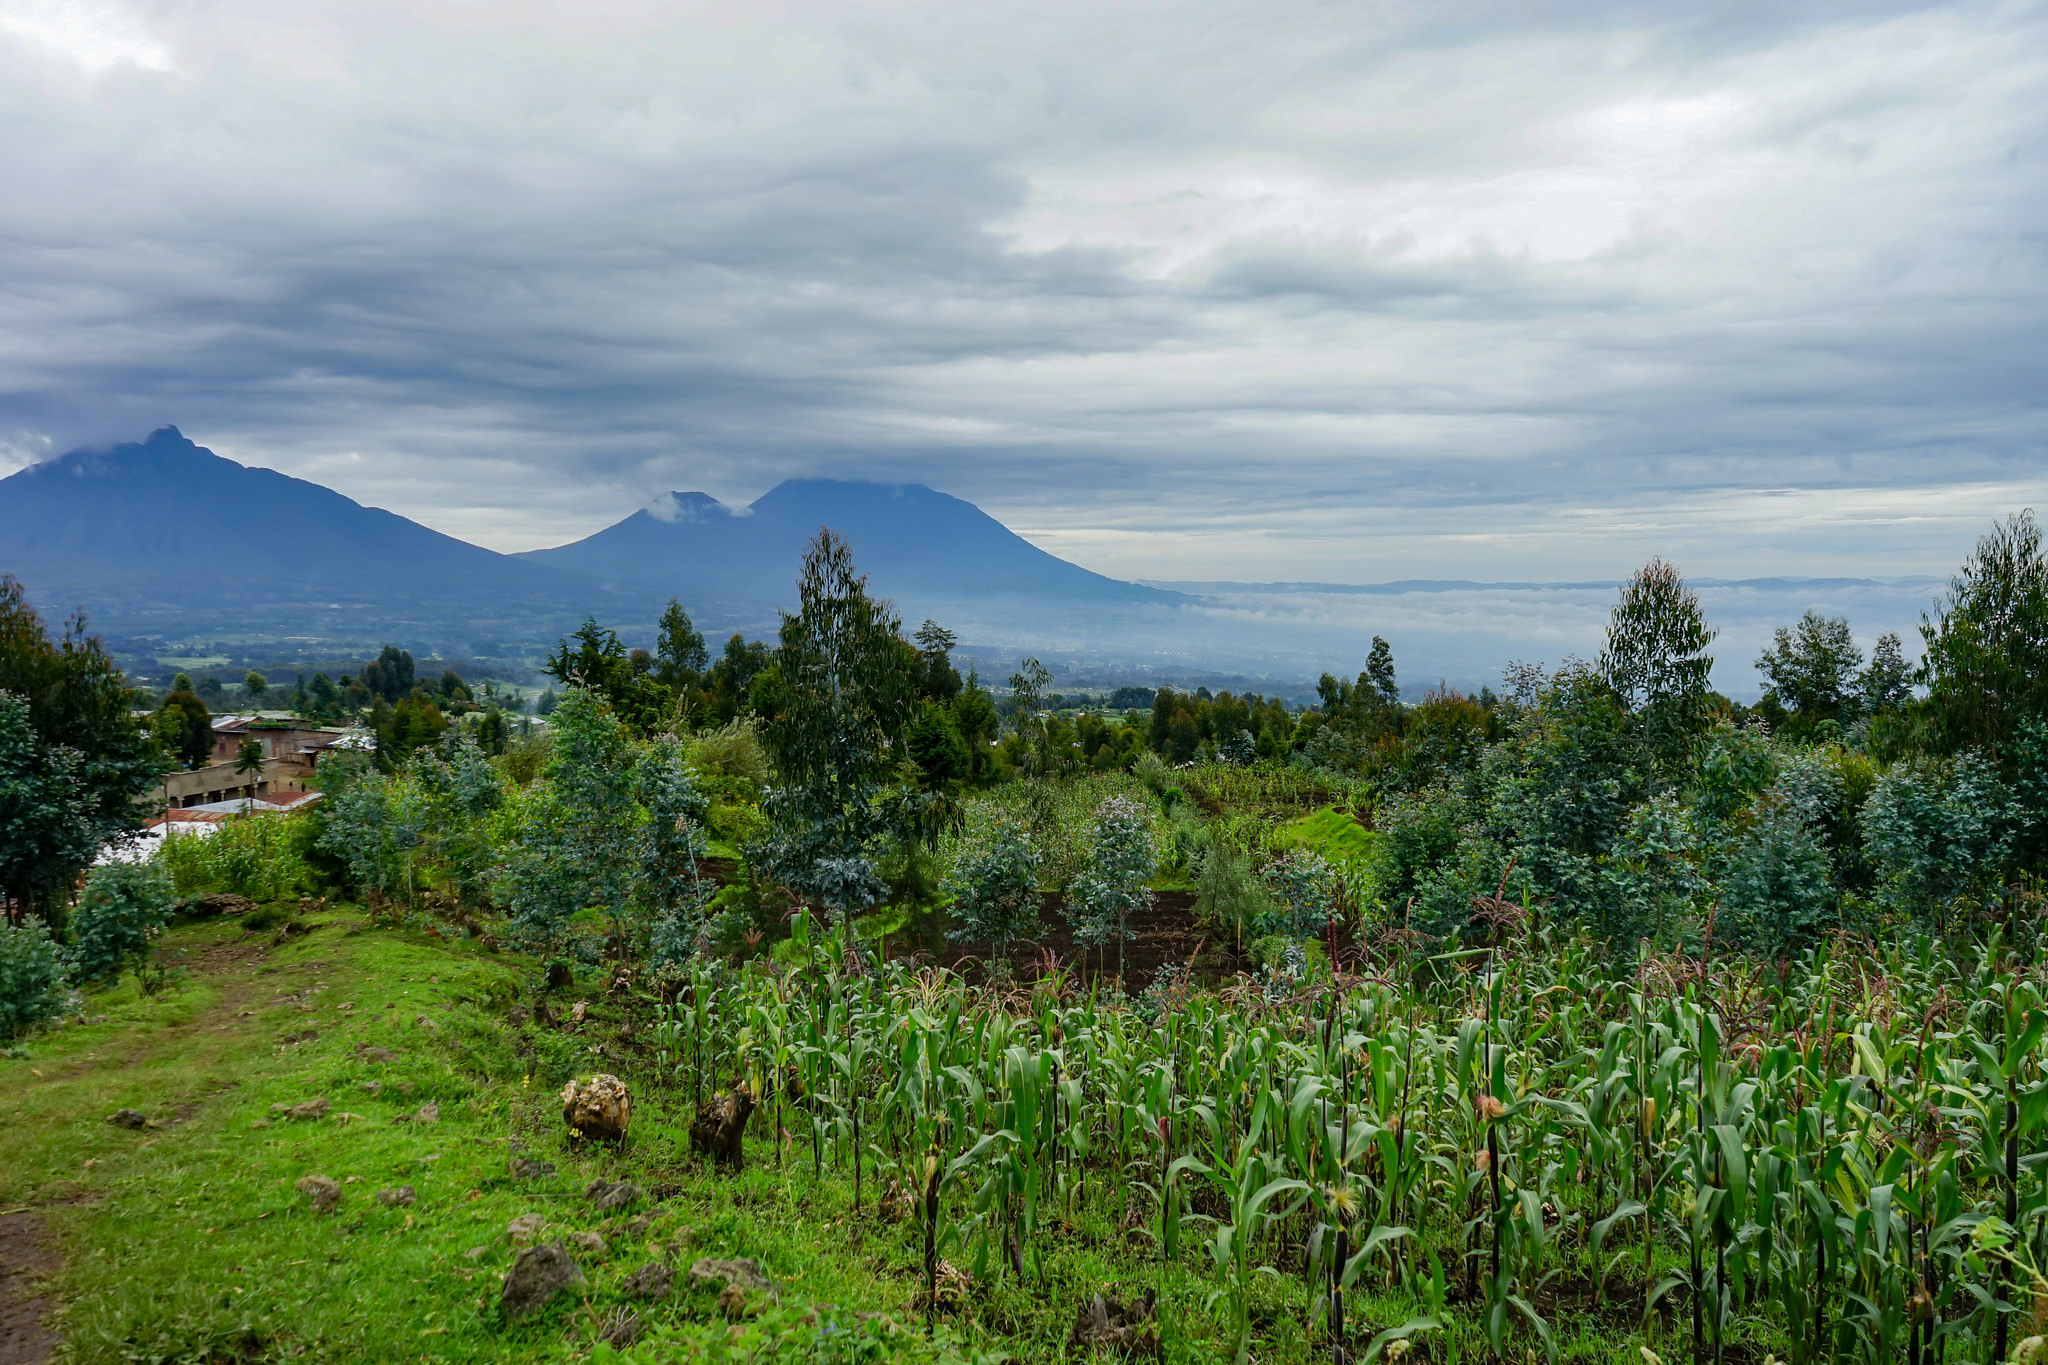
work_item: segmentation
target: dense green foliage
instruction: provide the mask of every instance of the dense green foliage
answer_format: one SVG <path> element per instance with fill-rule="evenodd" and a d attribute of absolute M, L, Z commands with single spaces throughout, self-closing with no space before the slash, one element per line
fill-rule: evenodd
<path fill-rule="evenodd" d="M 1050 1359 L 1107 1265 L 1158 1288 L 1163 1359 L 1312 1359 L 1348 1342 L 1359 1358 L 1617 1360 L 1639 1348 L 1797 1362 L 2003 1360 L 2048 1268 L 2043 862 L 2048 852 L 2048 575 L 2030 517 L 1994 528 L 1929 619 L 1918 671 L 1887 636 L 1865 658 L 1846 622 L 1809 613 L 1756 661 L 1770 690 L 1751 708 L 1709 690 L 1713 628 L 1675 568 L 1654 560 L 1621 589 L 1598 661 L 1509 667 L 1498 692 L 1402 694 L 1386 641 L 1303 712 L 1264 697 L 1152 689 L 1119 714 L 1066 706 L 1042 662 L 1023 659 L 999 696 L 953 667 L 954 636 L 928 621 L 910 639 L 829 531 L 815 541 L 772 649 L 734 637 L 716 662 L 678 604 L 649 652 L 590 621 L 550 661 L 561 690 L 544 726 L 518 734 L 392 649 L 355 677 L 377 740 L 322 762 L 322 800 L 287 818 L 248 818 L 87 879 L 64 958 L 37 925 L 0 940 L 0 984 L 21 983 L 11 1034 L 61 1009 L 64 971 L 101 991 L 147 963 L 177 895 L 223 889 L 271 903 L 329 892 L 365 903 L 368 928 L 480 939 L 537 994 L 568 981 L 584 998 L 566 1025 L 539 999 L 520 1015 L 523 1080 L 553 1086 L 595 1052 L 634 1084 L 661 1161 L 706 1090 L 743 1079 L 755 1099 L 750 1203 L 818 1238 L 872 1239 L 874 1275 L 899 1279 L 933 1336 L 816 1306 L 714 1331 L 708 1302 L 679 1304 L 625 1360 L 685 1351 L 818 1359 L 821 1323 L 852 1359 L 949 1358 L 957 1347 Z M 53 829 L 88 829 L 78 759 L 38 738 L 30 699 L 0 689 L 0 808 Z M 1178 946 L 1126 963 L 1146 929 Z M 595 1000 L 618 1032 L 581 1035 Z M 475 1355 L 500 1327 L 469 1313 Z M 165 703 L 159 741 L 187 722 Z"/>
<path fill-rule="evenodd" d="M 10 1040 L 55 1018 L 64 1005 L 64 974 L 60 948 L 51 940 L 46 925 L 36 919 L 17 926 L 0 919 L 0 1041 Z"/>
<path fill-rule="evenodd" d="M 116 861 L 92 868 L 72 918 L 71 964 L 76 980 L 105 983 L 132 969 L 139 981 L 151 982 L 147 969 L 154 942 L 171 919 L 177 897 L 170 876 L 156 863 Z"/>
<path fill-rule="evenodd" d="M 61 637 L 53 640 L 12 575 L 0 575 L 0 897 L 13 921 L 32 913 L 58 924 L 77 876 L 102 846 L 139 830 L 144 812 L 138 804 L 160 777 L 165 763 L 131 712 L 137 699 L 97 639 L 88 635 L 82 615 L 69 620 Z"/>

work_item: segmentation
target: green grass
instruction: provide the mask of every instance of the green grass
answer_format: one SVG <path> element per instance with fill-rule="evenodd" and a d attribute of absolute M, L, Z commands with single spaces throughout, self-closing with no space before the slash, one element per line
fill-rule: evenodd
<path fill-rule="evenodd" d="M 1334 864 L 1368 861 L 1377 853 L 1379 836 L 1361 824 L 1348 812 L 1331 807 L 1325 807 L 1279 827 L 1276 836 L 1278 840 L 1301 846 L 1319 854 Z"/>
<path fill-rule="evenodd" d="M 781 1307 L 799 1314 L 826 1302 L 851 1312 L 899 1311 L 914 1290 L 907 1254 L 850 1214 L 850 1190 L 828 1166 L 822 1186 L 793 1161 L 778 1175 L 766 1140 L 742 1177 L 721 1177 L 684 1158 L 686 1111 L 642 1101 L 627 1150 L 568 1146 L 556 1093 L 570 1066 L 634 1073 L 629 1065 L 585 1051 L 615 1036 L 619 1014 L 592 993 L 593 1022 L 523 1059 L 502 1019 L 522 981 L 513 968 L 471 947 L 372 930 L 343 915 L 286 944 L 204 925 L 179 929 L 168 942 L 187 957 L 188 980 L 154 1000 L 137 996 L 132 983 L 86 1000 L 90 1022 L 43 1035 L 0 1068 L 12 1105 L 0 1127 L 0 1207 L 36 1209 L 65 1252 L 59 1325 L 73 1359 L 84 1362 L 256 1359 L 517 1361 L 567 1358 L 587 1352 L 605 1310 L 628 1304 L 621 1281 L 648 1260 L 673 1259 L 680 1289 L 666 1305 L 635 1305 L 650 1331 L 725 1330 L 711 1290 L 683 1288 L 695 1257 L 756 1257 L 783 1286 Z M 575 1250 L 590 1292 L 514 1327 L 497 1310 L 500 1277 L 512 1260 L 507 1222 L 538 1211 L 550 1236 L 596 1230 L 610 1243 L 602 1257 Z M 667 1195 L 648 1224 L 628 1228 L 653 1200 L 605 1218 L 580 1193 L 600 1175 Z M 294 1183 L 310 1173 L 346 1182 L 339 1211 L 316 1217 Z M 520 1183 L 508 1174 L 509 1140 L 559 1168 L 554 1179 Z M 334 1109 L 317 1122 L 279 1117 L 271 1108 L 326 1097 Z M 409 1183 L 418 1193 L 412 1208 L 382 1208 L 376 1191 Z M 128 1132 L 105 1121 L 124 1106 L 149 1114 L 153 1127 Z M 439 1124 L 392 1122 L 432 1101 Z M 381 1065 L 357 1057 L 357 1047 L 386 1047 L 398 1057 Z M 861 1330 L 899 1338 L 892 1325 Z"/>
<path fill-rule="evenodd" d="M 584 981 L 552 1002 L 559 1013 L 585 998 L 591 1014 L 580 1028 L 515 1027 L 506 1016 L 533 992 L 532 963 L 427 935 L 376 928 L 346 913 L 312 919 L 313 932 L 286 942 L 221 923 L 182 926 L 169 937 L 189 975 L 162 996 L 143 999 L 130 984 L 86 999 L 91 1020 L 31 1040 L 24 1056 L 1 1061 L 0 1207 L 35 1209 L 64 1250 L 59 1327 L 75 1362 L 305 1360 L 529 1361 L 612 1357 L 596 1343 L 604 1316 L 631 1307 L 649 1335 L 627 1360 L 1059 1360 L 1078 1304 L 1107 1287 L 1158 1288 L 1165 1359 L 1196 1362 L 1229 1354 L 1196 1247 L 1164 1266 L 1147 1234 L 1116 1227 L 1114 1186 L 1097 1186 L 1089 1209 L 1071 1224 L 1049 1216 L 1039 1237 L 1044 1279 L 1023 1285 L 991 1268 L 976 1285 L 970 1312 L 925 1347 L 915 1310 L 920 1260 L 914 1225 L 876 1217 L 877 1178 L 870 1167 L 856 1215 L 850 1176 L 827 1153 L 817 1175 L 803 1130 L 781 1160 L 765 1132 L 750 1140 L 748 1169 L 734 1179 L 687 1156 L 688 1081 L 658 1076 L 643 1042 L 648 1010 Z M 519 1325 L 504 1322 L 496 1300 L 512 1256 L 507 1222 L 537 1211 L 553 1236 L 595 1230 L 609 1243 L 602 1257 L 574 1250 L 589 1291 Z M 568 1143 L 556 1094 L 570 1071 L 611 1070 L 634 1086 L 634 1136 L 624 1151 Z M 1252 1310 L 1261 1362 L 1328 1358 L 1306 1335 L 1309 1290 L 1286 1271 L 1259 1279 Z M 756 1316 L 736 1328 L 719 1317 L 711 1290 L 687 1288 L 687 1266 L 697 1257 L 754 1257 L 782 1286 L 778 1302 L 756 1296 Z M 1556 1321 L 1567 1361 L 1635 1359 L 1638 1336 L 1614 1315 L 1570 1314 Z M 1418 1311 L 1412 1298 L 1360 1286 L 1347 1307 L 1357 1344 Z M 608 1217 L 595 1213 L 580 1191 L 597 1176 L 631 1180 L 659 1198 Z M 679 1293 L 661 1304 L 631 1304 L 623 1280 L 650 1259 L 675 1265 Z M 294 1184 L 311 1173 L 346 1182 L 339 1212 L 316 1217 Z M 559 1168 L 550 1181 L 519 1183 L 507 1171 L 512 1143 Z M 281 1118 L 272 1108 L 323 1097 L 333 1109 L 318 1121 Z M 144 1111 L 156 1126 L 129 1132 L 104 1121 L 122 1106 Z M 382 1208 L 376 1191 L 408 1183 L 418 1194 L 410 1208 Z M 439 1124 L 393 1122 L 429 1102 L 439 1105 Z M 1454 1333 L 1469 1361 L 1485 1356 L 1467 1322 Z M 1451 1341 L 1439 1335 L 1409 1359 L 1445 1360 Z M 370 1046 L 397 1054 L 382 1064 L 359 1055 Z"/>

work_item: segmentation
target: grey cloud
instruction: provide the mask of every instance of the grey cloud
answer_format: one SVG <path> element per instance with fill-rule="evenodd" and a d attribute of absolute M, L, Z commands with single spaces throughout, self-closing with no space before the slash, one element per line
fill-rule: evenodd
<path fill-rule="evenodd" d="M 1129 577 L 1610 577 L 1660 550 L 1696 573 L 1941 571 L 1991 516 L 2048 492 L 2039 379 L 2047 360 L 2048 26 L 2038 6 L 911 6 L 555 13 L 515 3 L 481 27 L 457 6 L 107 5 L 91 54 L 0 24 L 0 295 L 0 463 L 177 423 L 198 440 L 504 549 L 570 540 L 678 488 L 740 504 L 791 474 L 918 479 L 981 502 L 1055 551 Z"/>

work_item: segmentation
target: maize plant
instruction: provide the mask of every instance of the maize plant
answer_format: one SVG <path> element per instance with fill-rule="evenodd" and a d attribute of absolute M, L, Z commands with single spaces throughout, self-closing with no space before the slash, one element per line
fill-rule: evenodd
<path fill-rule="evenodd" d="M 1112 1239 L 1203 1290 L 1183 1300 L 1183 1331 L 1241 1359 L 1259 1352 L 1259 1323 L 1282 1314 L 1318 1349 L 1352 1361 L 1417 1349 L 1519 1360 L 1560 1355 L 1559 1306 L 1575 1296 L 1631 1315 L 1664 1358 L 1777 1358 L 1789 1365 L 2006 1361 L 2048 1296 L 2048 1078 L 2042 1068 L 2048 1017 L 2038 973 L 1993 939 L 1964 954 L 1923 942 L 1819 946 L 1778 965 L 1702 970 L 1659 984 L 1618 974 L 1593 943 L 1536 932 L 1512 946 L 1395 963 L 1278 1000 L 1260 988 L 1199 992 L 1156 1020 L 1058 977 L 1028 996 L 987 992 L 945 972 L 848 953 L 841 929 L 802 922 L 800 965 L 695 966 L 647 1036 L 686 1101 L 740 1078 L 758 1095 L 756 1140 L 796 1129 L 812 1150 L 781 1179 L 843 1182 L 860 1217 L 887 1206 L 914 1241 L 928 1323 L 940 1313 L 940 1258 L 964 1247 L 975 1273 L 1044 1285 L 1050 1244 L 1068 1231 Z M 1408 1305 L 1403 1321 L 1365 1334 L 1354 1304 L 1367 1290 Z"/>

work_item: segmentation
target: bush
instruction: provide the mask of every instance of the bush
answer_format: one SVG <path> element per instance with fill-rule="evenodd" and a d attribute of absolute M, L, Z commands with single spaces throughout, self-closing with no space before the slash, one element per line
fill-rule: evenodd
<path fill-rule="evenodd" d="M 1253 873 L 1248 855 L 1226 843 L 1215 843 L 1202 860 L 1195 880 L 1198 915 L 1206 926 L 1229 935 L 1233 944 L 1241 947 L 1248 937 L 1256 937 L 1255 925 L 1276 908 L 1272 896 Z"/>
<path fill-rule="evenodd" d="M 2008 790 L 1990 764 L 1973 752 L 1951 759 L 1920 759 L 1897 765 L 1878 780 L 1863 809 L 1864 845 L 1879 876 L 1878 903 L 1937 924 L 1945 924 L 1948 908 L 1960 898 L 1986 895 L 1996 886 L 2011 847 L 2015 810 Z"/>
<path fill-rule="evenodd" d="M 704 778 L 705 789 L 719 796 L 755 800 L 770 781 L 771 773 L 767 757 L 751 719 L 743 718 L 691 740 L 687 752 L 688 765 Z"/>
<path fill-rule="evenodd" d="M 276 927 L 294 916 L 295 909 L 287 904 L 274 903 L 260 906 L 244 915 L 240 922 L 243 929 L 254 932 L 265 931 Z"/>
<path fill-rule="evenodd" d="M 65 1000 L 60 953 L 41 921 L 31 920 L 16 928 L 0 918 L 0 1039 L 12 1039 L 40 1026 L 62 1011 Z"/>
<path fill-rule="evenodd" d="M 1041 860 L 1021 828 L 1008 823 L 999 825 L 985 847 L 972 851 L 958 861 L 946 888 L 957 898 L 952 912 L 959 927 L 948 936 L 953 942 L 985 942 L 991 944 L 998 973 L 1006 966 L 1009 942 L 1029 938 L 1038 931 L 1039 907 L 1036 879 Z"/>
<path fill-rule="evenodd" d="M 116 862 L 93 867 L 72 920 L 74 939 L 71 954 L 74 976 L 81 981 L 110 982 L 132 967 L 146 990 L 151 986 L 145 968 L 153 943 L 175 910 L 176 894 L 170 875 L 157 863 Z"/>
<path fill-rule="evenodd" d="M 309 892 L 316 880 L 307 858 L 317 831 L 313 822 L 300 816 L 268 817 L 255 816 L 222 822 L 210 836 L 177 835 L 167 838 L 159 858 L 180 896 L 218 891 L 260 901 L 290 898 Z"/>
<path fill-rule="evenodd" d="M 1134 936 L 1129 924 L 1131 915 L 1150 906 L 1151 893 L 1144 883 L 1158 869 L 1156 849 L 1145 809 L 1131 797 L 1119 795 L 1104 800 L 1095 812 L 1092 843 L 1083 872 L 1074 882 L 1067 912 L 1076 943 L 1085 949 L 1116 942 L 1121 976 L 1123 942 Z"/>
<path fill-rule="evenodd" d="M 1328 862 L 1320 854 L 1305 849 L 1292 849 L 1268 865 L 1263 878 L 1277 903 L 1274 912 L 1259 925 L 1260 934 L 1282 933 L 1297 940 L 1321 932 L 1334 915 L 1337 880 Z"/>

